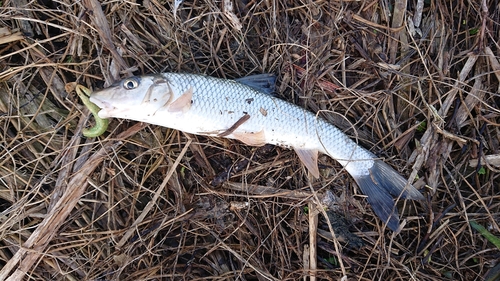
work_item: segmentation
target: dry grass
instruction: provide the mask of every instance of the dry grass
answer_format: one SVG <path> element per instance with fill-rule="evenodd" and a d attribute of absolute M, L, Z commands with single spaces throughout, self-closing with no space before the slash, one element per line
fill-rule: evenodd
<path fill-rule="evenodd" d="M 418 9 L 417 0 L 405 1 L 184 1 L 173 14 L 173 1 L 95 1 L 46 0 L 40 1 L 0 1 L 0 28 L 0 280 L 203 280 L 297 280 L 304 277 L 333 280 L 478 280 L 500 280 L 487 275 L 499 260 L 499 251 L 467 223 L 473 219 L 499 235 L 499 169 L 500 114 L 499 11 L 495 1 L 422 1 L 423 9 Z M 268 146 L 256 149 L 231 140 L 199 137 L 160 127 L 114 119 L 105 137 L 85 139 L 80 131 L 92 122 L 74 93 L 65 93 L 64 84 L 75 81 L 96 90 L 129 75 L 167 71 L 199 73 L 229 78 L 268 72 L 277 74 L 280 97 L 323 115 L 410 178 L 419 177 L 415 185 L 426 193 L 427 201 L 401 204 L 407 223 L 399 235 L 383 229 L 348 174 L 328 157 L 320 158 L 323 176 L 314 182 L 308 179 L 297 157 L 290 150 Z M 326 214 L 322 206 L 327 198 L 336 198 Z"/>

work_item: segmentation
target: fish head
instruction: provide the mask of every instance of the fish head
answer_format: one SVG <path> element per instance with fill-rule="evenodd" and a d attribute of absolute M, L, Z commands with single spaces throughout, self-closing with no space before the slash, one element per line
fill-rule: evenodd
<path fill-rule="evenodd" d="M 143 119 L 146 120 L 148 116 L 166 106 L 173 100 L 173 93 L 169 80 L 160 75 L 147 75 L 149 76 L 132 77 L 124 79 L 114 84 L 107 88 L 93 92 L 90 96 L 90 101 L 97 105 L 101 109 L 98 114 L 100 118 L 109 118 L 113 117 L 133 119 L 139 121 Z"/>

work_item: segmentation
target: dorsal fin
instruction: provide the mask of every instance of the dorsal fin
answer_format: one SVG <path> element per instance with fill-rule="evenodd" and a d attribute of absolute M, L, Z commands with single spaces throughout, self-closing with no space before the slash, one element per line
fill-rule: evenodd
<path fill-rule="evenodd" d="M 269 74 L 267 73 L 265 74 L 260 74 L 252 75 L 236 79 L 235 80 L 235 81 L 248 86 L 254 89 L 267 94 L 271 94 L 273 93 L 275 89 L 276 78 L 273 74 Z"/>

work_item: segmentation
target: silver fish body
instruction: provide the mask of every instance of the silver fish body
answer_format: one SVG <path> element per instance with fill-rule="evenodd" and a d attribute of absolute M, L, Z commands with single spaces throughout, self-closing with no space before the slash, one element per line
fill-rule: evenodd
<path fill-rule="evenodd" d="M 326 154 L 338 161 L 353 177 L 378 216 L 394 231 L 399 227 L 399 218 L 392 196 L 418 200 L 424 199 L 421 193 L 411 185 L 400 175 L 383 161 L 376 159 L 375 155 L 358 145 L 333 125 L 309 111 L 237 81 L 192 74 L 163 73 L 154 75 L 127 78 L 105 89 L 92 93 L 90 100 L 101 108 L 99 118 L 124 118 L 163 126 L 198 135 L 217 136 L 237 139 L 247 144 L 256 146 L 268 143 L 294 149 L 313 176 L 319 177 L 317 162 L 318 152 Z"/>

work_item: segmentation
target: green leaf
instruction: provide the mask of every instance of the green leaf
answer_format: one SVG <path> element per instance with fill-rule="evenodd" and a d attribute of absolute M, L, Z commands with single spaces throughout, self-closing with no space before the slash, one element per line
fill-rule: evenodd
<path fill-rule="evenodd" d="M 425 131 L 427 126 L 426 121 L 422 121 L 417 127 L 417 129 L 416 127 L 417 132 L 421 133 Z"/>
<path fill-rule="evenodd" d="M 500 249 L 500 238 L 499 238 L 492 234 L 481 225 L 480 225 L 474 221 L 470 221 L 470 225 L 482 235 L 489 241 L 493 244 L 499 249 Z"/>
<path fill-rule="evenodd" d="M 331 264 L 334 265 L 338 266 L 336 265 L 338 265 L 338 261 L 337 261 L 336 257 L 332 256 L 328 258 L 327 257 L 326 261 Z"/>
<path fill-rule="evenodd" d="M 480 175 L 482 175 L 486 174 L 486 168 L 485 170 L 484 166 L 482 166 L 477 173 Z"/>
<path fill-rule="evenodd" d="M 479 31 L 479 29 L 477 28 L 472 28 L 474 29 L 470 29 L 469 32 L 470 35 L 476 35 Z"/>

